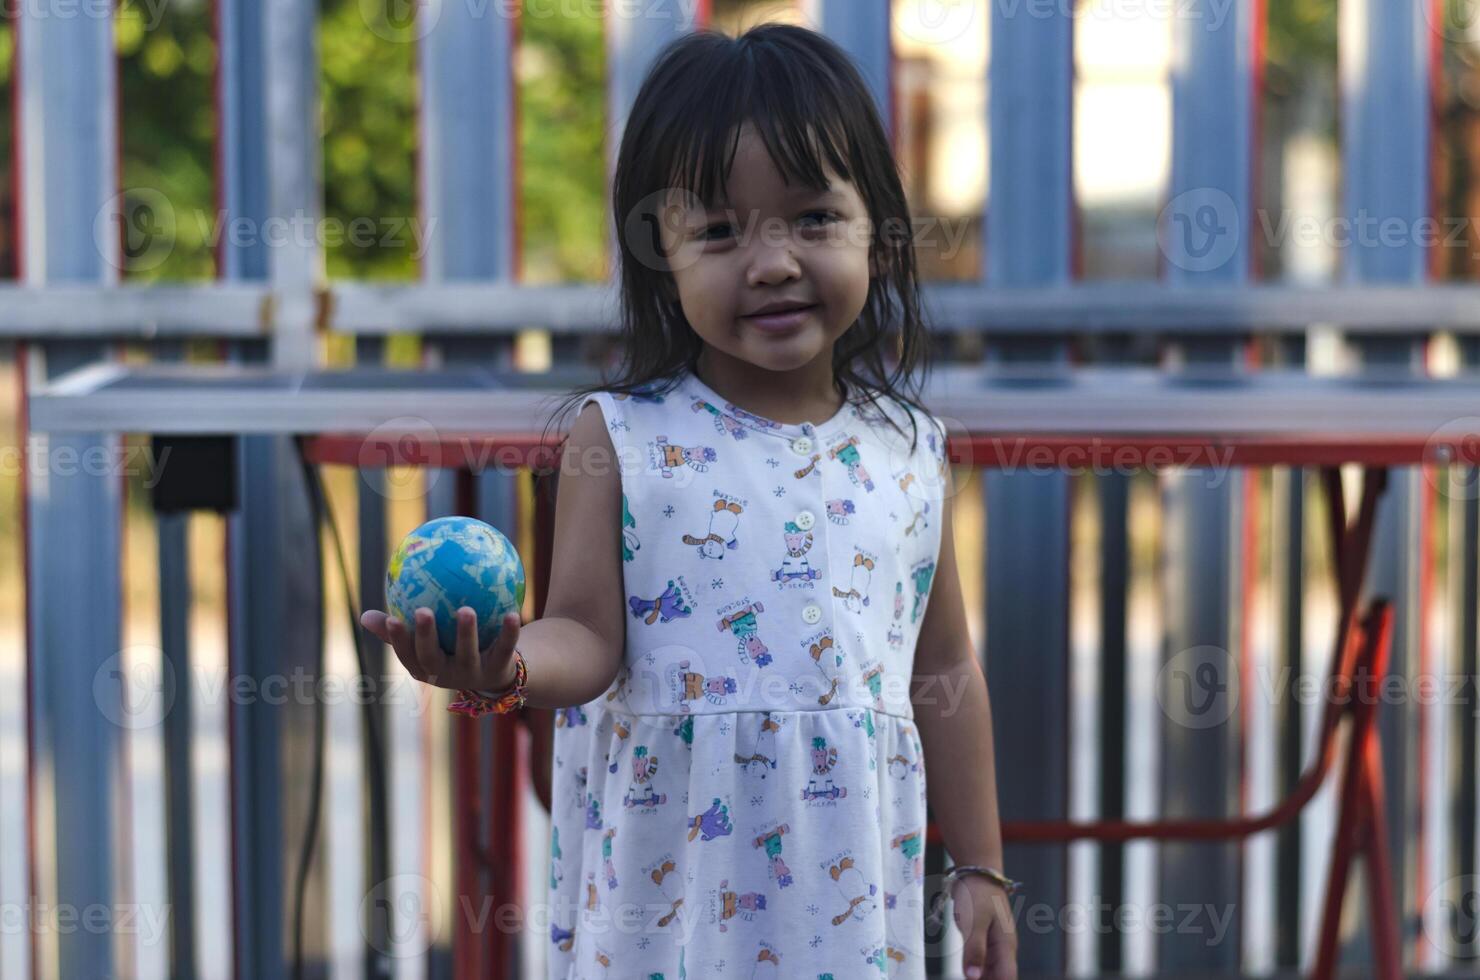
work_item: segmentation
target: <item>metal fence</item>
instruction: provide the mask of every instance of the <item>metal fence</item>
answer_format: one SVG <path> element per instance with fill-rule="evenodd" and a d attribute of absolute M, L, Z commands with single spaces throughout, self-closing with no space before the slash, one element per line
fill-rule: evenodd
<path fill-rule="evenodd" d="M 430 366 L 473 362 L 511 368 L 513 332 L 533 324 L 553 331 L 557 363 L 574 359 L 582 336 L 611 330 L 614 308 L 609 287 L 528 287 L 516 283 L 512 54 L 517 24 L 503 5 L 444 1 L 419 8 L 420 204 L 431 235 L 419 284 L 316 283 L 312 243 L 219 245 L 220 281 L 192 286 L 121 286 L 116 240 L 94 229 L 115 210 L 118 128 L 110 17 L 18 4 L 16 89 L 20 278 L 0 287 L 0 337 L 16 342 L 27 388 L 112 355 L 118 339 L 145 341 L 159 360 L 177 357 L 184 339 L 218 338 L 226 361 L 309 368 L 322 330 L 355 334 L 361 361 L 379 362 L 386 333 L 421 331 Z M 1071 365 L 1076 338 L 1152 342 L 1164 369 L 1249 370 L 1253 344 L 1266 342 L 1280 364 L 1303 365 L 1310 325 L 1341 327 L 1361 372 L 1425 374 L 1425 346 L 1442 331 L 1457 338 L 1463 371 L 1480 370 L 1480 288 L 1426 285 L 1426 248 L 1412 237 L 1351 243 L 1339 286 L 1312 289 L 1252 283 L 1249 256 L 1262 2 L 1187 0 L 1174 18 L 1173 145 L 1162 282 L 1115 286 L 1074 284 L 1076 214 L 1071 181 L 1073 5 L 990 0 L 990 193 L 981 283 L 929 285 L 925 302 L 939 334 L 983 337 L 989 364 Z M 1124 735 L 1145 689 L 1128 672 L 1130 477 L 1116 473 L 1096 478 L 1099 644 L 1092 661 L 1099 724 L 1089 778 L 1071 749 L 1077 721 L 1069 693 L 1084 687 L 1069 634 L 1072 478 L 1056 474 L 990 473 L 981 481 L 985 515 L 983 648 L 994 701 L 1002 814 L 1015 821 L 1128 816 L 1132 781 L 1146 778 Z M 111 558 L 122 545 L 118 481 L 29 471 L 24 514 L 29 712 L 26 894 L 57 907 L 117 909 L 121 865 L 157 857 L 121 850 L 122 730 L 97 707 L 126 695 L 117 670 L 123 584 L 117 561 L 58 562 L 69 551 Z M 1097 845 L 1090 860 L 1070 846 L 1009 844 L 1005 863 L 1047 909 L 1087 908 L 1083 880 L 1107 907 L 1238 909 L 1224 941 L 1170 928 L 1145 939 L 1155 973 L 1249 971 L 1247 929 L 1275 937 L 1264 967 L 1294 968 L 1307 961 L 1323 824 L 1281 831 L 1264 875 L 1246 874 L 1251 852 L 1239 844 Z M 168 813 L 173 976 L 194 976 L 199 962 L 257 979 L 290 974 L 294 869 L 308 807 L 312 706 L 251 702 L 230 707 L 230 949 L 201 944 L 191 925 L 193 812 L 186 778 Z M 1276 469 L 1268 501 L 1241 474 L 1210 488 L 1191 474 L 1162 482 L 1162 656 L 1206 645 L 1245 656 L 1254 513 L 1267 511 L 1285 547 L 1273 551 L 1275 667 L 1312 670 L 1302 639 L 1306 627 L 1303 470 Z M 220 201 L 226 214 L 256 223 L 319 214 L 313 6 L 297 0 L 217 0 Z M 1433 54 L 1442 35 L 1439 0 L 1348 0 L 1340 5 L 1342 210 L 1416 225 L 1429 216 Z M 1476 890 L 1474 693 L 1467 685 L 1458 698 L 1386 704 L 1381 718 L 1404 957 L 1411 974 L 1461 966 L 1473 944 L 1434 943 L 1426 933 L 1436 886 L 1455 908 Z M 287 439 L 253 435 L 240 443 L 240 507 L 226 522 L 231 670 L 259 678 L 314 669 L 318 638 L 282 624 L 311 622 L 322 612 L 322 585 L 297 556 L 310 526 Z M 1380 509 L 1370 585 L 1394 601 L 1392 671 L 1413 689 L 1426 672 L 1475 673 L 1479 510 L 1474 494 L 1446 498 L 1451 632 L 1441 645 L 1425 626 L 1434 581 L 1436 494 L 1415 468 L 1396 471 Z M 1156 813 L 1171 817 L 1223 817 L 1248 809 L 1249 718 L 1202 730 L 1169 726 L 1155 733 Z M 666 41 L 707 21 L 706 1 L 608 5 L 609 133 L 616 134 L 649 60 Z M 33 976 L 114 977 L 131 954 L 116 929 L 55 929 L 0 943 Z M 802 14 L 852 52 L 892 121 L 889 0 L 806 0 Z M 1126 932 L 1108 927 L 1077 943 L 1068 929 L 1022 932 L 1019 963 L 1026 974 L 1113 973 L 1134 966 Z M 159 520 L 161 650 L 183 677 L 188 670 L 186 546 L 178 517 Z M 1268 781 L 1283 794 L 1299 775 L 1311 710 L 1288 698 L 1258 716 L 1277 745 Z M 421 874 L 450 888 L 448 774 L 429 767 Z M 360 494 L 360 595 L 373 604 L 387 534 L 384 497 Z M 333 963 L 325 881 L 310 878 L 304 944 L 313 973 L 327 976 Z M 509 477 L 479 480 L 479 512 L 512 523 L 518 492 Z M 453 976 L 452 951 L 440 940 L 397 973 Z M 52 435 L 48 450 L 117 452 L 116 435 Z M 191 717 L 171 712 L 166 766 L 185 760 Z M 455 509 L 453 482 L 441 481 L 425 495 L 428 517 Z M 1343 962 L 1371 962 L 1367 936 L 1355 927 L 1344 938 Z M 386 953 L 364 936 L 366 971 L 386 966 Z M 431 759 L 450 737 L 440 730 L 424 748 Z"/>

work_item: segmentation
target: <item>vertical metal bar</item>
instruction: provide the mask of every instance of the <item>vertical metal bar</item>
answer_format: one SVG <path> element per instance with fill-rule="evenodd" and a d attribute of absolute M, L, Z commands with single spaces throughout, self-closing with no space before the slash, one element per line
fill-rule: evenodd
<path fill-rule="evenodd" d="M 1277 636 L 1272 667 L 1273 675 L 1289 677 L 1275 694 L 1278 701 L 1276 761 L 1279 799 L 1295 791 L 1303 766 L 1302 739 L 1305 715 L 1298 685 L 1307 667 L 1303 656 L 1306 468 L 1302 467 L 1278 467 L 1272 473 L 1270 539 L 1276 547 L 1272 571 L 1272 590 L 1277 599 Z M 1300 963 L 1302 908 L 1301 896 L 1302 820 L 1294 819 L 1278 829 L 1276 847 L 1275 926 L 1277 967 L 1296 968 Z M 1305 364 L 1305 337 L 1287 337 L 1277 348 L 1282 367 Z"/>
<path fill-rule="evenodd" d="M 1166 481 L 1166 661 L 1158 681 L 1163 684 L 1162 811 L 1166 816 L 1211 818 L 1238 815 L 1243 760 L 1241 716 L 1235 710 L 1238 681 L 1248 666 L 1243 660 L 1244 474 L 1201 467 Z M 1249 277 L 1248 229 L 1252 229 L 1252 159 L 1256 0 L 1240 0 L 1219 17 L 1213 0 L 1195 0 L 1173 21 L 1172 146 L 1171 178 L 1161 237 L 1166 280 L 1179 283 L 1244 283 Z M 1234 912 L 1218 945 L 1205 930 L 1168 929 L 1157 942 L 1159 970 L 1236 970 L 1242 941 L 1242 839 L 1223 843 L 1167 843 L 1159 848 L 1159 901 L 1172 907 L 1207 903 L 1221 915 Z M 1175 343 L 1167 353 L 1172 371 L 1191 364 L 1242 370 L 1246 350 L 1244 338 L 1230 337 Z M 1210 664 L 1219 678 L 1211 688 L 1199 686 Z"/>
<path fill-rule="evenodd" d="M 1342 128 L 1343 213 L 1350 222 L 1374 222 L 1377 229 L 1399 224 L 1401 235 L 1355 234 L 1342 255 L 1345 282 L 1416 283 L 1426 279 L 1427 252 L 1416 232 L 1418 221 L 1430 216 L 1430 127 L 1432 8 L 1425 0 L 1409 4 L 1369 0 L 1343 0 L 1338 9 L 1338 38 Z M 1421 569 L 1431 558 L 1423 504 L 1425 485 L 1419 468 L 1407 467 L 1392 471 L 1389 491 L 1380 503 L 1368 584 L 1372 594 L 1392 600 L 1394 620 L 1390 673 L 1410 692 L 1423 669 Z M 1389 775 L 1386 822 L 1390 835 L 1397 907 L 1384 912 L 1401 918 L 1401 949 L 1417 949 L 1422 851 L 1421 706 L 1403 697 L 1384 707 L 1378 720 L 1385 772 Z M 1375 332 L 1348 337 L 1363 370 L 1424 374 L 1427 338 L 1385 336 Z M 1372 964 L 1371 936 L 1359 929 L 1341 960 L 1352 963 Z M 1372 898 L 1361 889 L 1363 904 Z"/>
<path fill-rule="evenodd" d="M 168 896 L 170 907 L 170 976 L 179 980 L 193 980 L 197 976 L 195 946 L 194 832 L 192 780 L 192 721 L 189 613 L 192 604 L 188 540 L 190 513 L 156 514 L 159 581 L 160 637 L 164 676 L 175 693 L 163 720 L 165 802 Z M 182 361 L 182 344 L 168 341 L 155 345 L 154 360 L 161 362 Z"/>
<path fill-rule="evenodd" d="M 26 558 L 28 648 L 27 671 L 33 712 L 32 805 L 38 832 L 31 857 L 41 901 L 56 909 L 120 911 L 115 866 L 121 811 L 117 788 L 123 762 L 120 724 L 124 693 L 120 645 L 121 609 L 121 481 L 114 467 L 51 466 L 50 459 L 117 459 L 120 437 L 103 433 L 47 434 L 24 486 L 28 511 Z M 112 18 L 56 15 L 54 11 L 21 5 L 17 24 L 20 186 L 22 277 L 26 285 L 69 282 L 116 284 L 121 260 L 115 222 L 117 146 Z M 74 977 L 115 976 L 114 929 L 55 928 L 33 933 L 32 963 L 35 974 Z M 107 344 L 97 341 L 47 341 L 30 348 L 28 387 L 109 355 Z"/>
<path fill-rule="evenodd" d="M 804 20 L 815 30 L 827 35 L 847 51 L 859 69 L 871 91 L 887 132 L 892 135 L 896 130 L 892 81 L 891 6 L 889 0 L 799 0 L 799 10 Z"/>
<path fill-rule="evenodd" d="M 1126 750 L 1128 679 L 1128 607 L 1131 583 L 1130 514 L 1129 504 L 1132 476 L 1117 470 L 1097 474 L 1096 487 L 1099 498 L 1100 542 L 1100 585 L 1099 782 L 1098 820 L 1117 820 L 1126 818 Z M 1110 974 L 1124 971 L 1123 930 L 1116 925 L 1116 910 L 1124 903 L 1125 875 L 1125 845 L 1118 842 L 1105 842 L 1100 848 L 1098 895 L 1103 913 L 1095 924 L 1099 931 L 1096 969 Z M 1134 363 L 1128 337 L 1105 341 L 1099 365 Z"/>
<path fill-rule="evenodd" d="M 998 754 L 998 790 L 1004 820 L 1066 819 L 1069 813 L 1069 667 L 1068 656 L 1070 479 L 1064 474 L 1012 473 L 993 470 L 983 478 L 989 545 L 986 556 L 986 672 L 992 683 L 995 745 L 1012 749 Z M 1012 5 L 992 4 L 989 108 L 991 181 L 986 213 L 985 281 L 1007 287 L 1064 283 L 1071 278 L 1074 243 L 1071 169 L 1074 14 L 1063 4 L 1025 17 Z M 1032 883 L 1035 906 L 1062 908 L 1067 900 L 1067 846 L 1005 845 L 1006 873 Z M 1066 946 L 1060 930 L 1019 930 L 1018 963 L 1022 973 L 1058 975 L 1066 969 Z M 993 343 L 987 356 L 997 362 L 1067 362 L 1067 345 L 1060 339 Z"/>
<path fill-rule="evenodd" d="M 420 43 L 422 75 L 420 202 L 428 240 L 423 273 L 426 281 L 512 281 L 517 275 L 516 90 L 513 67 L 518 25 L 515 15 L 484 16 L 476 5 L 446 4 Z M 454 868 L 431 868 L 428 877 L 451 885 L 458 910 L 465 900 L 476 915 L 490 894 L 497 903 L 519 901 L 509 871 L 516 866 L 520 846 L 517 803 L 496 792 L 495 762 L 506 766 L 513 754 L 499 751 L 498 723 L 471 725 L 466 719 L 449 717 L 454 769 L 474 780 L 449 787 L 459 805 L 453 812 Z M 461 911 L 455 916 L 451 948 L 433 947 L 429 968 L 433 977 L 510 977 L 518 964 L 517 936 L 499 931 L 494 918 L 472 919 Z M 438 480 L 428 492 L 428 516 L 456 513 L 478 515 L 513 536 L 514 477 L 500 472 L 474 476 L 459 472 L 455 480 Z M 512 337 L 427 336 L 426 352 L 430 363 L 479 363 L 507 370 L 514 368 Z M 493 859 L 492 874 L 469 873 L 482 867 L 481 853 Z M 472 804 L 482 818 L 469 823 L 460 807 Z M 466 94 L 471 91 L 482 93 L 470 113 Z M 439 794 L 446 774 L 438 773 L 435 781 Z M 461 499 L 456 491 L 467 483 Z"/>
<path fill-rule="evenodd" d="M 368 724 L 361 725 L 365 770 L 365 885 L 367 894 L 390 878 L 389 815 L 388 782 L 390 775 L 390 754 L 388 697 L 391 681 L 390 658 L 385 645 L 366 631 L 357 629 L 355 635 L 371 689 L 378 693 L 363 709 L 366 715 L 373 713 L 380 734 L 379 759 L 372 754 Z M 388 558 L 386 503 L 386 475 L 382 467 L 367 466 L 358 470 L 357 495 L 358 549 L 356 554 L 358 609 L 385 608 L 385 565 Z M 366 980 L 383 980 L 392 973 L 390 923 L 378 909 L 360 922 L 366 942 L 364 958 Z M 379 337 L 356 337 L 356 363 L 380 366 L 384 359 L 384 340 Z"/>
<path fill-rule="evenodd" d="M 240 509 L 227 517 L 228 662 L 230 675 L 258 695 L 230 700 L 228 716 L 231 761 L 233 953 L 237 976 L 272 980 L 290 975 L 298 923 L 293 920 L 298 863 L 307 828 L 315 703 L 267 695 L 275 685 L 291 685 L 293 677 L 316 679 L 321 654 L 315 625 L 322 614 L 322 582 L 301 556 L 304 541 L 315 540 L 296 452 L 289 438 L 253 436 L 239 439 Z M 242 221 L 249 234 L 223 237 L 217 256 L 221 278 L 272 282 L 277 295 L 271 344 L 234 344 L 226 351 L 229 362 L 268 362 L 283 368 L 307 368 L 316 361 L 313 284 L 319 261 L 312 226 L 320 216 L 315 40 L 317 8 L 287 0 L 219 0 L 218 145 L 218 197 L 225 222 Z M 304 896 L 303 953 L 307 976 L 322 974 L 328 954 L 324 849 L 317 846 Z M 271 236 L 286 226 L 286 242 Z"/>
<path fill-rule="evenodd" d="M 1448 802 L 1449 824 L 1448 900 L 1454 909 L 1463 908 L 1473 891 L 1474 876 L 1478 873 L 1476 848 L 1478 775 L 1477 740 L 1480 736 L 1476 715 L 1480 700 L 1475 678 L 1480 671 L 1480 466 L 1457 466 L 1437 473 L 1440 487 L 1447 488 L 1449 531 L 1449 606 L 1452 612 L 1451 640 L 1454 653 L 1447 668 L 1462 679 L 1452 711 L 1449 736 L 1450 771 L 1459 773 Z M 1444 936 L 1450 960 L 1473 961 L 1480 952 L 1473 930 L 1457 930 Z M 1460 337 L 1461 369 L 1471 375 L 1480 370 L 1480 336 Z"/>

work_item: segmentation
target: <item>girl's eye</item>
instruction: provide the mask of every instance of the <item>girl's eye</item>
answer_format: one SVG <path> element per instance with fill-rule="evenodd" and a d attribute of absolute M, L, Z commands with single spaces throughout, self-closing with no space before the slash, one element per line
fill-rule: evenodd
<path fill-rule="evenodd" d="M 823 225 L 832 223 L 840 219 L 839 215 L 832 211 L 811 211 L 803 216 L 804 220 L 808 218 L 817 217 L 823 219 L 812 227 L 819 227 Z"/>
<path fill-rule="evenodd" d="M 707 227 L 704 231 L 702 236 L 704 241 L 718 241 L 723 239 L 711 237 L 711 232 L 719 231 L 727 234 L 733 227 L 728 223 L 719 223 Z"/>

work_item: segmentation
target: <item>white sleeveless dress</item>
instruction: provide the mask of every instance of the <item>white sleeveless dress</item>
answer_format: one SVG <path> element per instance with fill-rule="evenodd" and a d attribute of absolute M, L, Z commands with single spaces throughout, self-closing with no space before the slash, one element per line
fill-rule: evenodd
<path fill-rule="evenodd" d="M 924 977 L 923 885 L 926 773 L 908 692 L 914 652 L 938 558 L 941 504 L 946 475 L 944 432 L 935 418 L 888 399 L 880 403 L 903 426 L 903 437 L 870 406 L 847 405 L 824 424 L 782 424 L 739 410 L 686 371 L 666 393 L 658 383 L 633 396 L 594 393 L 618 456 L 623 493 L 622 552 L 627 619 L 624 663 L 611 689 L 590 703 L 558 712 L 554 746 L 549 976 L 558 980 L 676 980 L 683 977 Z M 912 453 L 909 415 L 920 424 Z"/>

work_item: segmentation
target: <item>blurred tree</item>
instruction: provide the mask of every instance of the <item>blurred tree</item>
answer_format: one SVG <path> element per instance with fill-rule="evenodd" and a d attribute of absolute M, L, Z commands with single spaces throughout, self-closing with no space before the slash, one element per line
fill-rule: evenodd
<path fill-rule="evenodd" d="M 521 164 L 520 201 L 522 216 L 522 279 L 527 282 L 604 279 L 608 274 L 607 248 L 609 208 L 605 161 L 609 152 L 605 137 L 605 58 L 603 22 L 592 4 L 556 5 L 526 2 L 519 28 L 520 39 L 516 57 Z M 554 13 L 551 9 L 572 8 L 576 13 Z"/>
<path fill-rule="evenodd" d="M 12 188 L 15 119 L 11 119 L 12 103 L 12 76 L 14 59 L 13 0 L 0 0 L 0 279 L 14 278 L 17 274 L 16 209 Z"/>
<path fill-rule="evenodd" d="M 116 11 L 115 34 L 121 119 L 119 129 L 121 164 L 124 278 L 139 281 L 205 279 L 216 275 L 212 242 L 219 224 L 215 217 L 213 158 L 216 126 L 213 81 L 218 49 L 211 32 L 211 8 L 207 0 L 175 0 L 165 5 L 122 0 Z"/>

